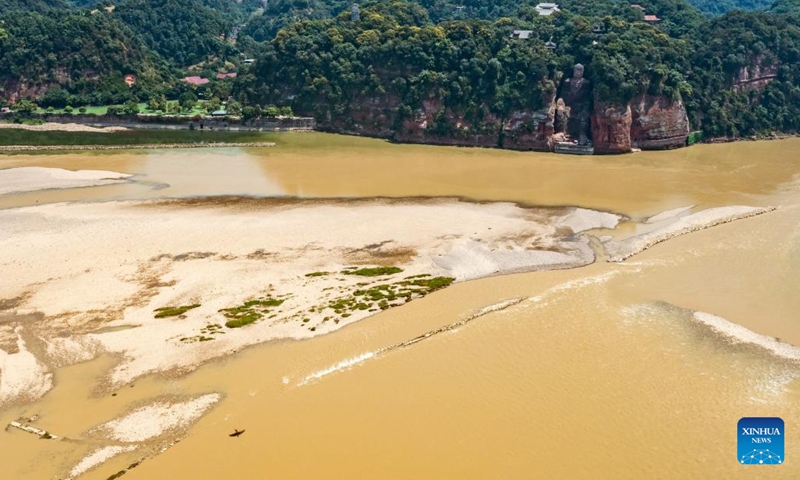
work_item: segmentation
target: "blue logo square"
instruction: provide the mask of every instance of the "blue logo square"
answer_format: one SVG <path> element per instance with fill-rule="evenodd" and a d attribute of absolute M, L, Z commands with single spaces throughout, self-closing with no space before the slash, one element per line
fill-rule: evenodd
<path fill-rule="evenodd" d="M 753 465 L 773 465 L 782 464 L 785 460 L 785 439 L 784 422 L 781 418 L 773 417 L 746 417 L 740 419 L 738 423 L 738 459 L 740 464 Z"/>

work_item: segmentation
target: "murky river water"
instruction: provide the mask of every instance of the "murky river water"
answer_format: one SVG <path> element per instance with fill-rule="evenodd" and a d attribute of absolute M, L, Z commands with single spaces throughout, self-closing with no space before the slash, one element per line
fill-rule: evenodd
<path fill-rule="evenodd" d="M 390 145 L 380 141 L 314 134 L 278 135 L 275 149 L 0 157 L 0 168 L 26 165 L 120 171 L 139 175 L 135 184 L 5 196 L 0 208 L 55 201 L 228 194 L 330 196 L 454 196 L 542 205 L 574 205 L 617 212 L 637 219 L 679 206 L 776 205 L 778 211 L 670 240 L 621 264 L 598 263 L 582 269 L 514 275 L 462 283 L 315 340 L 269 344 L 247 350 L 181 378 L 148 377 L 112 396 L 92 397 L 94 383 L 111 362 L 104 358 L 57 371 L 55 389 L 36 404 L 0 412 L 0 422 L 35 413 L 51 419 L 52 430 L 76 439 L 87 427 L 104 421 L 153 396 L 223 391 L 225 400 L 194 426 L 185 440 L 126 474 L 125 479 L 316 478 L 800 478 L 800 365 L 749 343 L 736 343 L 692 319 L 691 310 L 704 311 L 800 346 L 800 140 L 728 144 L 616 157 L 574 157 L 474 149 Z M 1 435 L 0 462 L 9 478 L 50 478 L 69 469 L 91 446 L 81 443 L 47 442 L 17 433 Z M 736 422 L 743 416 L 780 416 L 786 421 L 786 463 L 773 467 L 740 466 L 736 457 Z M 513 298 L 522 302 L 412 345 L 369 357 L 371 353 L 468 317 L 483 308 Z M 118 458 L 85 476 L 103 480 L 141 456 L 138 451 Z M 351 359 L 363 359 L 348 368 L 330 369 Z M 236 427 L 247 431 L 239 439 L 226 436 Z"/>

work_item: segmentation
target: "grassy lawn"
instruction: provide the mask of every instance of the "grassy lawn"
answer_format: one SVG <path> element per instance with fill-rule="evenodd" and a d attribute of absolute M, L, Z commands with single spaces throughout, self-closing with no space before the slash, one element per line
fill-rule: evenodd
<path fill-rule="evenodd" d="M 189 116 L 204 115 L 206 114 L 204 101 L 199 101 L 190 112 L 181 112 L 180 115 Z M 86 106 L 86 114 L 102 115 L 106 115 L 109 106 Z M 140 114 L 150 115 L 154 115 L 157 113 L 149 109 L 146 103 L 138 103 Z M 47 109 L 39 108 L 34 112 L 38 114 L 43 114 L 47 113 Z M 65 114 L 64 109 L 54 109 L 54 114 Z M 72 114 L 79 114 L 79 107 L 73 106 L 73 110 Z M 177 104 L 177 101 L 168 101 L 168 104 L 173 105 Z M 116 105 L 120 107 L 123 105 Z"/>

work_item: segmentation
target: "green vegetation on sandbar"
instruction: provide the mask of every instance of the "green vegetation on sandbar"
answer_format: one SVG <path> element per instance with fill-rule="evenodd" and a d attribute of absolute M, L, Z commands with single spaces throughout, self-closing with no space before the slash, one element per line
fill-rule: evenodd
<path fill-rule="evenodd" d="M 345 269 L 342 273 L 349 275 L 356 275 L 368 277 L 390 275 L 402 272 L 403 270 L 398 267 L 390 266 L 392 267 L 372 267 L 356 269 Z"/>
<path fill-rule="evenodd" d="M 350 295 L 333 299 L 326 305 L 315 307 L 315 310 L 321 312 L 327 309 L 333 310 L 340 318 L 326 317 L 323 322 L 332 319 L 338 324 L 340 319 L 350 317 L 356 311 L 365 311 L 375 312 L 404 304 L 415 298 L 420 298 L 434 291 L 448 286 L 456 280 L 451 277 L 418 278 L 414 280 L 407 280 L 389 284 L 379 284 L 367 289 L 360 289 L 355 291 Z"/>
<path fill-rule="evenodd" d="M 405 281 L 399 282 L 399 285 L 406 286 L 412 286 L 423 287 L 427 289 L 428 293 L 449 286 L 455 279 L 451 277 L 432 277 L 434 278 L 419 279 L 411 281 Z"/>
<path fill-rule="evenodd" d="M 330 274 L 330 272 L 324 271 L 317 271 L 319 272 L 314 272 L 306 274 L 305 276 L 308 277 L 316 277 L 325 276 Z"/>
<path fill-rule="evenodd" d="M 240 306 L 219 310 L 228 320 L 224 325 L 229 328 L 239 328 L 257 322 L 270 312 L 269 307 L 277 307 L 284 303 L 285 298 L 279 298 L 266 297 L 258 299 L 252 300 L 246 302 Z"/>
<path fill-rule="evenodd" d="M 161 318 L 172 317 L 181 315 L 190 310 L 196 308 L 200 307 L 200 304 L 191 304 L 193 305 L 177 306 L 171 306 L 159 308 L 155 310 L 156 313 L 155 318 Z"/>
<path fill-rule="evenodd" d="M 225 332 L 221 330 L 223 325 L 217 324 L 209 324 L 200 330 L 200 335 L 195 336 L 191 337 L 185 337 L 180 339 L 181 342 L 186 343 L 205 342 L 214 340 L 214 337 L 206 335 L 210 335 L 225 334 Z"/>

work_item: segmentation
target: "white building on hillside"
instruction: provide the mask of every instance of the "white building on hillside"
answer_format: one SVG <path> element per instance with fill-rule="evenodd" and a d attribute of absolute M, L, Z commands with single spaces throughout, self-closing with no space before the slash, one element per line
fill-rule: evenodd
<path fill-rule="evenodd" d="M 535 8 L 539 15 L 544 16 L 549 16 L 555 12 L 560 11 L 558 5 L 554 3 L 539 3 Z"/>

